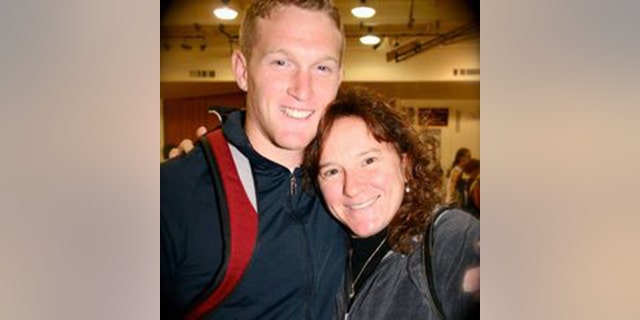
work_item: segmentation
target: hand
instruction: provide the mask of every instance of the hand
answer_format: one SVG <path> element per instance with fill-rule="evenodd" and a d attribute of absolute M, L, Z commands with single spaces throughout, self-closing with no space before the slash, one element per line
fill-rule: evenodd
<path fill-rule="evenodd" d="M 171 159 L 181 155 L 189 153 L 193 148 L 194 146 L 192 140 L 188 139 L 183 139 L 177 147 L 170 150 L 169 155 L 169 159 Z M 196 134 L 197 138 L 199 138 L 203 136 L 203 135 L 207 133 L 207 128 L 203 126 L 201 126 L 196 129 Z"/>
<path fill-rule="evenodd" d="M 463 288 L 464 292 L 468 293 L 479 294 L 480 290 L 480 267 L 476 266 L 471 268 L 466 271 L 464 277 Z"/>
<path fill-rule="evenodd" d="M 471 294 L 479 300 L 480 296 L 480 266 L 478 265 L 471 268 L 467 269 L 464 275 L 463 286 L 463 292 Z M 478 241 L 474 246 L 474 248 L 478 254 L 480 254 L 480 242 Z"/>

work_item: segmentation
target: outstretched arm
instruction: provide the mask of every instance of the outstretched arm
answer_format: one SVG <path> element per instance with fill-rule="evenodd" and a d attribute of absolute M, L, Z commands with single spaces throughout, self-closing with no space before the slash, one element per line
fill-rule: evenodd
<path fill-rule="evenodd" d="M 480 238 L 479 221 L 469 214 L 460 210 L 455 209 L 445 213 L 441 220 L 436 225 L 433 253 L 434 257 L 434 280 L 437 292 L 447 318 L 456 319 L 474 319 L 478 317 L 480 294 Z"/>
<path fill-rule="evenodd" d="M 188 139 L 183 139 L 177 147 L 170 150 L 169 155 L 169 159 L 174 158 L 180 155 L 189 153 L 193 148 L 194 147 L 193 142 L 192 140 Z M 208 131 L 206 127 L 202 126 L 201 126 L 196 129 L 196 136 L 199 138 L 203 136 Z"/>

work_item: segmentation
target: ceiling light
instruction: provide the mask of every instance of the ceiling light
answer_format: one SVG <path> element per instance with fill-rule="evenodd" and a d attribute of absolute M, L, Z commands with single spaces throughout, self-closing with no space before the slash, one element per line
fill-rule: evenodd
<path fill-rule="evenodd" d="M 352 9 L 351 12 L 355 17 L 362 19 L 370 18 L 375 15 L 376 11 L 371 7 L 370 7 L 363 5 L 364 6 L 359 6 Z"/>
<path fill-rule="evenodd" d="M 225 6 L 226 7 L 217 8 L 213 11 L 214 15 L 219 19 L 224 20 L 233 20 L 238 16 L 238 12 L 230 8 Z"/>
<path fill-rule="evenodd" d="M 222 1 L 224 5 L 213 10 L 213 14 L 219 19 L 224 20 L 233 20 L 238 16 L 238 12 L 228 6 L 228 0 L 224 0 Z"/>
<path fill-rule="evenodd" d="M 381 38 L 373 34 L 368 34 L 363 36 L 358 40 L 363 44 L 366 45 L 375 45 L 381 42 Z"/>

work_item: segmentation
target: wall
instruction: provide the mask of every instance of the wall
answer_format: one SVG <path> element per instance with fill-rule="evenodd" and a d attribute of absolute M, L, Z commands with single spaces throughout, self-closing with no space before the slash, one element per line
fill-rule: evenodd
<path fill-rule="evenodd" d="M 163 145 L 171 143 L 177 145 L 184 139 L 188 138 L 194 140 L 196 128 L 200 126 L 205 126 L 209 129 L 215 128 L 219 123 L 217 116 L 209 112 L 209 107 L 220 106 L 225 107 L 240 108 L 244 107 L 245 101 L 245 94 L 241 92 L 239 93 L 225 94 L 203 97 L 176 99 L 168 99 L 164 100 L 162 113 L 163 119 Z"/>
<path fill-rule="evenodd" d="M 400 100 L 401 106 L 424 107 L 447 107 L 449 110 L 449 119 L 447 127 L 433 127 L 440 130 L 441 138 L 441 162 L 442 168 L 446 171 L 450 166 L 457 150 L 462 147 L 469 148 L 474 158 L 480 158 L 480 104 L 479 100 L 472 100 Z M 422 128 L 416 125 L 416 129 L 419 130 Z"/>
<path fill-rule="evenodd" d="M 386 41 L 376 51 L 370 47 L 359 44 L 350 39 L 347 45 L 348 50 L 344 56 L 345 74 L 344 81 L 383 81 L 388 82 L 401 81 L 479 81 L 479 75 L 453 76 L 453 68 L 480 68 L 479 49 L 479 39 L 474 39 L 459 43 L 445 46 L 439 46 L 418 54 L 402 62 L 386 62 L 386 53 L 393 47 Z M 161 81 L 192 81 L 196 79 L 189 77 L 189 70 L 214 70 L 216 74 L 214 79 L 197 79 L 199 81 L 234 81 L 230 64 L 230 48 L 208 49 L 204 51 L 186 51 L 179 48 L 174 48 L 170 51 L 161 50 Z"/>
<path fill-rule="evenodd" d="M 447 86 L 446 83 L 479 82 L 479 75 L 453 75 L 453 69 L 480 69 L 479 46 L 479 38 L 444 46 L 439 46 L 418 54 L 402 62 L 386 62 L 386 53 L 394 47 L 387 39 L 377 50 L 360 44 L 354 39 L 348 39 L 345 61 L 344 82 L 361 82 L 386 84 L 384 94 L 400 97 L 412 97 L 401 101 L 402 104 L 418 107 L 450 107 L 450 120 L 448 126 L 441 128 L 441 163 L 444 170 L 449 167 L 456 150 L 461 147 L 468 147 L 474 157 L 480 158 L 479 118 L 480 114 L 479 87 L 471 87 L 473 92 L 456 93 L 460 86 Z M 177 83 L 191 81 L 226 84 L 234 81 L 231 73 L 229 48 L 215 49 L 209 48 L 203 52 L 195 51 L 184 51 L 177 47 L 169 51 L 161 50 L 161 81 Z M 196 79 L 188 77 L 189 71 L 196 69 L 215 70 L 217 76 L 212 79 Z M 192 131 L 185 131 L 181 137 L 191 137 Z M 413 88 L 407 92 L 408 82 Z M 432 85 L 438 83 L 446 85 Z"/>
<path fill-rule="evenodd" d="M 386 62 L 386 53 L 393 47 L 386 43 L 376 50 L 359 44 L 352 45 L 345 57 L 345 81 L 384 81 L 389 82 L 426 81 L 468 81 L 472 80 L 479 81 L 479 75 L 471 76 L 453 76 L 453 68 L 480 68 L 479 51 L 479 40 L 475 39 L 453 45 L 436 47 L 418 54 L 401 62 Z"/>

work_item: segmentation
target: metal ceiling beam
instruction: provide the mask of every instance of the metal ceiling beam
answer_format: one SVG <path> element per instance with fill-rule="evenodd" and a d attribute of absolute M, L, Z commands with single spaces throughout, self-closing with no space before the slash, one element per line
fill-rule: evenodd
<path fill-rule="evenodd" d="M 471 22 L 449 32 L 436 36 L 428 41 L 422 42 L 419 40 L 414 40 L 390 51 L 386 55 L 387 62 L 393 61 L 398 62 L 403 61 L 415 55 L 442 44 L 449 44 L 455 42 L 460 39 L 468 39 L 475 34 L 479 35 L 479 29 L 480 27 L 479 22 Z"/>

